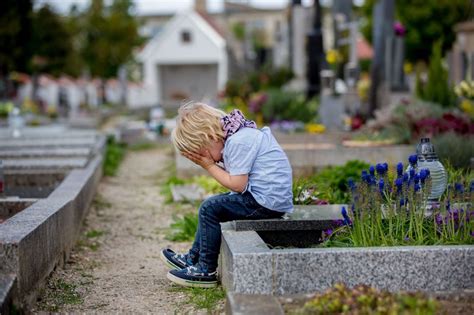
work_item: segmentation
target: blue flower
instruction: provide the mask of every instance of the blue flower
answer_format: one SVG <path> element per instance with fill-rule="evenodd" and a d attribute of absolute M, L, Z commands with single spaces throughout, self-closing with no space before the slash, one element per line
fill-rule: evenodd
<path fill-rule="evenodd" d="M 414 177 L 414 183 L 417 184 L 420 182 L 420 175 L 419 174 L 415 174 Z"/>
<path fill-rule="evenodd" d="M 424 184 L 426 179 L 428 176 L 428 174 L 427 169 L 422 169 L 419 174 L 419 175 L 421 182 L 422 186 Z"/>
<path fill-rule="evenodd" d="M 408 173 L 405 172 L 403 175 L 403 182 L 407 183 L 409 181 L 409 177 Z"/>
<path fill-rule="evenodd" d="M 376 163 L 376 170 L 377 174 L 380 174 L 378 175 L 383 176 L 385 173 L 385 166 L 382 164 L 378 163 L 377 165 Z"/>
<path fill-rule="evenodd" d="M 417 192 L 419 191 L 421 187 L 420 184 L 415 184 L 414 187 L 414 191 Z"/>
<path fill-rule="evenodd" d="M 389 172 L 388 171 L 388 163 L 384 162 L 386 163 L 383 163 L 383 166 L 385 170 L 385 173 Z"/>
<path fill-rule="evenodd" d="M 471 193 L 474 192 L 474 180 L 470 182 L 470 189 L 469 190 Z"/>
<path fill-rule="evenodd" d="M 379 181 L 378 186 L 379 188 L 379 192 L 383 195 L 384 185 L 384 180 L 382 177 Z"/>
<path fill-rule="evenodd" d="M 455 191 L 459 193 L 463 193 L 464 192 L 464 188 L 462 183 L 455 183 Z"/>
<path fill-rule="evenodd" d="M 349 178 L 348 181 L 348 186 L 352 192 L 353 191 L 354 191 L 356 187 L 353 179 L 351 178 Z"/>
<path fill-rule="evenodd" d="M 417 155 L 415 154 L 411 155 L 410 155 L 408 159 L 409 163 L 414 167 L 417 163 Z"/>
<path fill-rule="evenodd" d="M 375 174 L 375 170 L 374 166 L 371 165 L 369 168 L 369 172 L 371 176 L 374 176 Z"/>
<path fill-rule="evenodd" d="M 409 171 L 410 179 L 413 179 L 415 176 L 415 169 L 413 168 L 412 167 Z"/>
<path fill-rule="evenodd" d="M 361 174 L 361 178 L 363 181 L 367 181 L 367 178 L 368 174 L 366 170 L 362 170 Z"/>
<path fill-rule="evenodd" d="M 351 221 L 348 215 L 345 207 L 343 206 L 341 210 L 341 213 L 344 219 L 344 224 L 347 225 L 351 225 Z"/>
<path fill-rule="evenodd" d="M 397 177 L 402 177 L 403 175 L 403 163 L 401 162 L 400 161 L 397 165 Z"/>
<path fill-rule="evenodd" d="M 398 178 L 395 180 L 395 184 L 397 189 L 397 193 L 401 192 L 402 190 L 403 181 L 402 178 Z"/>
<path fill-rule="evenodd" d="M 405 202 L 404 198 L 401 198 L 400 201 L 400 207 L 404 205 L 405 203 Z"/>

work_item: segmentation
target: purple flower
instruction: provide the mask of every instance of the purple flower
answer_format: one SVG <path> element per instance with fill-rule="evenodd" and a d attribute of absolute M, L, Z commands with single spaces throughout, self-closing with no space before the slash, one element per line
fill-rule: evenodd
<path fill-rule="evenodd" d="M 402 190 L 403 181 L 402 178 L 398 178 L 395 180 L 395 184 L 397 189 L 397 193 L 400 193 Z"/>
<path fill-rule="evenodd" d="M 410 179 L 413 180 L 415 176 L 415 169 L 413 168 L 412 167 L 409 171 Z"/>
<path fill-rule="evenodd" d="M 343 206 L 341 210 L 341 213 L 344 219 L 344 224 L 347 225 L 351 225 L 351 221 L 348 215 L 346 208 Z"/>
<path fill-rule="evenodd" d="M 455 183 L 455 191 L 459 193 L 463 193 L 464 192 L 464 188 L 462 183 Z"/>
<path fill-rule="evenodd" d="M 415 184 L 414 187 L 414 191 L 417 192 L 419 191 L 421 187 L 420 184 Z"/>
<path fill-rule="evenodd" d="M 387 164 L 386 162 L 382 164 L 385 170 L 385 173 L 389 172 L 388 171 L 388 162 Z"/>
<path fill-rule="evenodd" d="M 405 172 L 403 175 L 403 182 L 406 183 L 409 181 L 409 177 L 408 173 Z"/>
<path fill-rule="evenodd" d="M 471 193 L 474 192 L 474 180 L 470 182 L 470 189 L 469 190 Z"/>
<path fill-rule="evenodd" d="M 421 180 L 421 184 L 424 185 L 425 181 L 428 176 L 428 174 L 427 169 L 422 169 L 419 174 L 420 180 Z"/>
<path fill-rule="evenodd" d="M 385 166 L 382 164 L 378 163 L 377 165 L 376 163 L 376 171 L 378 175 L 379 173 L 379 176 L 383 176 L 385 173 Z"/>
<path fill-rule="evenodd" d="M 349 178 L 348 181 L 348 186 L 352 192 L 353 191 L 357 188 L 356 187 L 354 181 L 352 178 Z"/>
<path fill-rule="evenodd" d="M 403 163 L 401 162 L 400 161 L 397 165 L 397 177 L 402 177 L 403 175 Z"/>
<path fill-rule="evenodd" d="M 379 181 L 378 186 L 379 188 L 379 192 L 383 195 L 384 185 L 384 180 L 382 177 Z"/>
<path fill-rule="evenodd" d="M 419 174 L 415 174 L 414 177 L 414 183 L 417 184 L 420 182 L 420 175 Z"/>
<path fill-rule="evenodd" d="M 369 172 L 371 176 L 375 176 L 375 170 L 374 166 L 371 165 L 369 169 Z"/>
<path fill-rule="evenodd" d="M 410 155 L 408 159 L 409 162 L 412 167 L 414 167 L 417 163 L 417 155 L 415 154 L 411 155 Z"/>
<path fill-rule="evenodd" d="M 328 229 L 324 231 L 327 236 L 329 236 L 333 234 L 333 230 L 332 229 Z"/>
<path fill-rule="evenodd" d="M 394 23 L 393 28 L 396 36 L 404 36 L 406 32 L 406 29 L 401 22 L 398 21 Z"/>
<path fill-rule="evenodd" d="M 407 235 L 404 239 L 405 241 L 409 241 L 410 239 Z"/>
<path fill-rule="evenodd" d="M 403 197 L 400 199 L 400 207 L 404 206 L 405 205 L 405 201 Z"/>

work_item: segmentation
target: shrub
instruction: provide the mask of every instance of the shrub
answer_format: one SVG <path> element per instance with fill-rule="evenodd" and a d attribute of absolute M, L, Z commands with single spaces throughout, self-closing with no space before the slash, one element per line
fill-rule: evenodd
<path fill-rule="evenodd" d="M 174 223 L 171 224 L 171 232 L 165 237 L 169 240 L 174 241 L 188 241 L 193 240 L 198 226 L 198 213 L 187 213 L 182 218 L 176 217 L 174 219 Z"/>
<path fill-rule="evenodd" d="M 448 133 L 439 135 L 433 138 L 433 143 L 436 149 L 436 152 L 443 164 L 447 164 L 451 165 L 456 168 L 462 168 L 466 169 L 471 167 L 471 160 L 474 156 L 474 146 L 468 143 L 473 143 L 474 137 L 473 135 L 458 135 L 453 132 Z"/>
<path fill-rule="evenodd" d="M 444 107 L 451 107 L 455 105 L 454 94 L 448 83 L 448 71 L 443 67 L 442 60 L 442 42 L 438 41 L 433 45 L 432 52 L 430 59 L 428 74 L 428 80 L 423 89 L 422 95 L 420 95 L 424 100 L 440 104 Z"/>
<path fill-rule="evenodd" d="M 120 164 L 124 158 L 126 151 L 126 145 L 121 143 L 117 143 L 113 137 L 108 137 L 107 140 L 105 156 L 103 165 L 103 169 L 104 175 L 109 176 L 115 176 L 120 165 Z"/>
<path fill-rule="evenodd" d="M 366 285 L 358 285 L 351 289 L 342 284 L 336 284 L 324 292 L 316 295 L 313 299 L 306 303 L 300 313 L 303 314 L 434 314 L 437 306 L 435 300 L 431 298 L 426 298 L 422 293 L 407 293 L 403 292 L 397 293 L 391 293 L 387 291 L 382 291 Z"/>
<path fill-rule="evenodd" d="M 301 178 L 294 181 L 293 193 L 296 204 L 319 204 L 324 202 L 328 202 L 332 204 L 347 204 L 350 200 L 350 195 L 347 184 L 347 179 L 358 177 L 362 170 L 369 167 L 368 163 L 356 160 L 352 160 L 341 166 L 328 166 L 309 178 Z"/>
<path fill-rule="evenodd" d="M 307 101 L 304 95 L 296 92 L 289 92 L 278 89 L 271 89 L 267 91 L 267 99 L 261 108 L 264 120 L 268 122 L 287 120 L 293 120 L 307 122 L 315 121 L 317 119 L 318 101 L 314 99 Z"/>

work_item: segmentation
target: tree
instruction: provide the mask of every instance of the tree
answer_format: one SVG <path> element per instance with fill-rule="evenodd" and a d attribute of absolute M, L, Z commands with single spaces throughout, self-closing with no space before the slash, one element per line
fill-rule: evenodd
<path fill-rule="evenodd" d="M 39 11 L 35 12 L 33 20 L 33 42 L 34 51 L 33 66 L 35 71 L 42 72 L 54 75 L 58 75 L 65 72 L 69 62 L 69 58 L 73 51 L 71 35 L 67 29 L 66 25 L 56 13 L 51 10 L 49 6 L 43 6 Z"/>
<path fill-rule="evenodd" d="M 114 0 L 111 6 L 107 9 L 104 5 L 103 0 L 93 0 L 86 14 L 85 33 L 85 43 L 82 53 L 85 62 L 90 71 L 91 75 L 106 78 L 110 78 L 116 76 L 119 68 L 132 57 L 133 49 L 142 42 L 138 34 L 138 25 L 135 19 L 131 14 L 133 4 L 131 0 Z"/>
<path fill-rule="evenodd" d="M 2 0 L 0 3 L 0 99 L 6 97 L 8 93 L 7 87 L 11 85 L 8 79 L 8 74 L 13 70 L 26 72 L 29 68 L 29 64 L 32 54 L 30 42 L 31 26 L 32 0 Z"/>
<path fill-rule="evenodd" d="M 432 54 L 430 60 L 428 74 L 428 80 L 422 92 L 418 96 L 425 100 L 440 104 L 445 107 L 449 107 L 455 105 L 455 98 L 448 82 L 448 72 L 443 66 L 441 53 L 442 41 L 437 41 L 433 46 Z"/>
<path fill-rule="evenodd" d="M 421 60 L 428 61 L 433 44 L 443 36 L 442 53 L 451 47 L 455 39 L 455 34 L 453 30 L 453 26 L 458 23 L 468 19 L 473 8 L 469 1 L 465 0 L 396 0 L 396 18 L 403 24 L 407 30 L 406 37 L 406 58 L 413 62 Z M 360 14 L 365 18 L 365 22 L 362 28 L 362 33 L 366 39 L 372 42 L 372 21 L 373 7 L 377 0 L 366 0 L 360 10 Z"/>
<path fill-rule="evenodd" d="M 93 0 L 85 15 L 85 34 L 84 38 L 85 42 L 82 51 L 82 55 L 85 63 L 92 76 L 102 77 L 102 101 L 106 103 L 105 94 L 105 79 L 114 77 L 118 74 L 119 67 L 123 65 L 132 57 L 133 49 L 142 42 L 138 32 L 138 26 L 137 22 L 131 13 L 133 9 L 133 4 L 131 0 L 114 0 L 110 7 L 105 7 L 103 0 Z"/>

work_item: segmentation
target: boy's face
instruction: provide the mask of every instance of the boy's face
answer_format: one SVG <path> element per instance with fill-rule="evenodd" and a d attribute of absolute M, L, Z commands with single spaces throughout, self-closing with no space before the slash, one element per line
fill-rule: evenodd
<path fill-rule="evenodd" d="M 208 150 L 214 162 L 218 162 L 222 160 L 222 153 L 224 145 L 223 146 L 223 141 L 212 141 L 211 144 L 204 148 L 199 151 L 198 153 L 205 156 L 206 150 Z"/>

